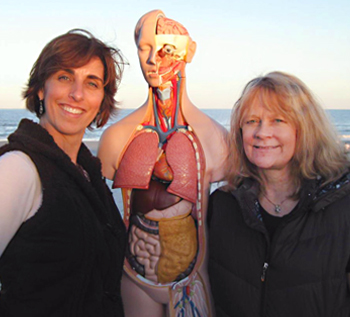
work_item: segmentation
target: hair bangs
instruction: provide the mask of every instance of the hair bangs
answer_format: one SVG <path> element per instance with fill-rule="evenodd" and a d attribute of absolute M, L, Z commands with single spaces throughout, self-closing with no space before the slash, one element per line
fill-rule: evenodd
<path fill-rule="evenodd" d="M 229 151 L 226 162 L 227 170 L 226 180 L 228 184 L 227 189 L 237 188 L 244 178 L 249 177 L 256 179 L 262 185 L 258 169 L 248 160 L 245 154 L 241 129 L 245 115 L 254 103 L 258 103 L 263 107 L 272 112 L 280 115 L 296 129 L 297 135 L 295 153 L 291 161 L 291 174 L 296 187 L 294 197 L 298 196 L 304 180 L 313 179 L 321 177 L 324 185 L 336 179 L 349 169 L 350 164 L 336 131 L 325 112 L 313 96 L 311 92 L 303 82 L 294 76 L 280 72 L 273 72 L 264 76 L 258 77 L 250 81 L 244 88 L 241 96 L 235 104 L 231 117 L 231 129 L 228 137 Z"/>

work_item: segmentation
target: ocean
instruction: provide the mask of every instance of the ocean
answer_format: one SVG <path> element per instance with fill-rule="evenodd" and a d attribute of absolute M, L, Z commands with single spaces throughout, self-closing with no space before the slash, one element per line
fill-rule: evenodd
<path fill-rule="evenodd" d="M 25 109 L 0 109 L 0 140 L 6 140 L 9 134 L 11 134 L 16 128 L 19 122 L 23 118 L 28 118 L 37 121 L 36 116 Z M 327 110 L 327 112 L 335 126 L 342 140 L 350 144 L 350 110 Z M 120 109 L 115 118 L 110 119 L 106 125 L 101 129 L 96 129 L 92 131 L 87 130 L 83 140 L 98 141 L 101 135 L 106 128 L 124 117 L 135 110 L 133 109 Z M 228 129 L 229 127 L 231 109 L 202 109 L 203 112 L 217 121 Z"/>

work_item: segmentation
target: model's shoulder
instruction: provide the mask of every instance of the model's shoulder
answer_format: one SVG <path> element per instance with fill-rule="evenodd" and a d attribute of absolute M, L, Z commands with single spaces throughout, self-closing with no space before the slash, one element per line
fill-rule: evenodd
<path fill-rule="evenodd" d="M 196 134 L 207 151 L 206 150 L 206 155 L 218 156 L 225 156 L 226 152 L 227 136 L 227 129 L 218 122 L 197 108 L 191 108 L 191 112 L 185 113 L 185 118 Z M 224 153 L 221 152 L 224 150 Z"/>
<path fill-rule="evenodd" d="M 145 115 L 145 109 L 142 108 L 144 107 L 140 107 L 140 108 L 133 110 L 128 114 L 122 118 L 119 119 L 118 114 L 118 112 L 115 118 L 116 118 L 117 122 L 111 124 L 106 130 L 117 130 L 123 128 L 128 125 L 132 125 L 134 126 L 142 122 L 142 120 Z"/>
<path fill-rule="evenodd" d="M 108 143 L 114 140 L 118 143 L 122 140 L 129 137 L 139 124 L 141 124 L 146 112 L 143 106 L 133 111 L 123 118 L 112 124 L 107 128 L 105 130 L 102 134 L 101 138 L 100 143 Z M 116 118 L 118 120 L 118 114 Z"/>
<path fill-rule="evenodd" d="M 185 114 L 185 118 L 188 119 L 189 123 L 192 124 L 192 121 L 196 122 L 196 123 L 204 126 L 210 127 L 217 129 L 223 132 L 227 131 L 224 126 L 223 126 L 217 121 L 213 118 L 205 113 L 204 111 L 200 109 L 195 106 L 192 106 L 190 112 L 188 109 Z"/>

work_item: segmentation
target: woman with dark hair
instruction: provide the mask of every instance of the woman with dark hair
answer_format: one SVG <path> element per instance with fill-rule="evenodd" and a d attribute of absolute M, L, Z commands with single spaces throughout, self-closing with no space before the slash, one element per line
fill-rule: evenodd
<path fill-rule="evenodd" d="M 350 185 L 349 162 L 335 130 L 305 84 L 295 77 L 281 72 L 273 72 L 249 82 L 233 108 L 229 144 L 227 186 L 211 195 L 209 207 L 209 273 L 217 316 L 253 317 L 264 316 L 277 317 L 350 316 L 350 294 L 347 279 L 350 269 Z"/>
<path fill-rule="evenodd" d="M 38 115 L 39 124 L 23 118 L 18 128 L 9 138 L 9 143 L 0 149 L 0 316 L 120 316 L 124 316 L 120 292 L 120 284 L 126 239 L 125 228 L 111 194 L 102 178 L 100 161 L 92 155 L 82 141 L 86 128 L 94 124 L 101 128 L 116 109 L 114 97 L 122 75 L 124 61 L 118 50 L 105 44 L 85 30 L 73 30 L 54 39 L 48 43 L 33 66 L 24 96 L 27 108 Z"/>

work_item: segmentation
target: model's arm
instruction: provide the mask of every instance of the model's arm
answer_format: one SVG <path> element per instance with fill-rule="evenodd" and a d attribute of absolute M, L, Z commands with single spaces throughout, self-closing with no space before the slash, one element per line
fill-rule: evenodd
<path fill-rule="evenodd" d="M 208 116 L 189 102 L 184 110 L 184 116 L 186 120 L 194 130 L 199 139 L 205 155 L 207 179 L 211 183 L 222 181 L 226 173 L 225 172 L 225 162 L 227 155 L 227 132 L 226 128 L 213 119 Z"/>
<path fill-rule="evenodd" d="M 227 130 L 216 122 L 213 122 L 210 129 L 208 129 L 209 134 L 207 140 L 208 147 L 209 149 L 206 154 L 206 158 L 207 164 L 211 167 L 210 171 L 211 175 L 210 179 L 210 183 L 218 182 L 223 180 L 226 174 L 225 167 L 225 163 L 227 155 Z"/>
<path fill-rule="evenodd" d="M 111 180 L 114 178 L 115 172 L 118 166 L 119 157 L 121 153 L 122 148 L 120 142 L 120 136 L 118 130 L 115 126 L 112 126 L 106 130 L 103 134 L 100 140 L 97 155 L 100 159 L 102 163 L 102 173 L 104 177 Z"/>
<path fill-rule="evenodd" d="M 102 173 L 107 179 L 113 180 L 115 173 L 118 168 L 125 145 L 126 146 L 134 131 L 141 122 L 143 122 L 143 118 L 145 113 L 146 106 L 144 105 L 132 113 L 118 122 L 114 124 L 104 131 L 99 143 L 98 152 L 97 156 L 99 157 L 102 163 Z"/>
<path fill-rule="evenodd" d="M 42 199 L 42 192 L 40 179 L 35 166 L 29 157 L 21 151 L 9 152 L 0 157 L 0 199 L 1 203 L 0 214 L 0 257 L 15 234 L 23 222 L 27 220 L 34 215 L 41 205 Z"/>

